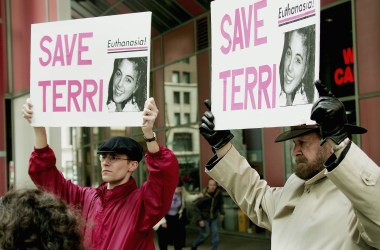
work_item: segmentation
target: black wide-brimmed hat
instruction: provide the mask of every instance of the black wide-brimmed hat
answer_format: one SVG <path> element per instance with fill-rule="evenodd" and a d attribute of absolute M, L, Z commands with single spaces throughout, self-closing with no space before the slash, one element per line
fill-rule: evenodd
<path fill-rule="evenodd" d="M 131 138 L 128 137 L 118 136 L 110 139 L 105 142 L 101 145 L 100 145 L 98 149 L 97 154 L 107 154 L 105 153 L 114 154 L 125 154 L 130 158 L 128 159 L 134 160 L 139 162 L 142 159 L 143 155 L 143 149 L 141 145 L 137 142 Z"/>
<path fill-rule="evenodd" d="M 321 128 L 317 125 L 307 125 L 303 124 L 305 125 L 293 126 L 292 125 L 291 129 L 280 134 L 275 140 L 275 142 L 280 142 L 295 138 L 301 136 L 309 134 L 314 132 L 319 133 L 320 129 Z M 367 129 L 364 128 L 359 126 L 348 124 L 343 125 L 346 127 L 347 131 L 350 135 L 355 134 L 363 134 L 367 132 Z"/>

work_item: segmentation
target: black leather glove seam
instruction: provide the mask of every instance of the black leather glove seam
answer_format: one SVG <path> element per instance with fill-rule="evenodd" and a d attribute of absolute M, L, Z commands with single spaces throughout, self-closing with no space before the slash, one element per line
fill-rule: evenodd
<path fill-rule="evenodd" d="M 223 157 L 219 158 L 217 158 L 219 157 L 215 154 L 207 163 L 205 167 L 206 167 L 206 169 L 210 171 Z"/>
<path fill-rule="evenodd" d="M 223 133 L 226 133 L 226 136 L 219 142 L 215 145 L 212 147 L 216 150 L 221 149 L 223 147 L 230 141 L 234 138 L 234 135 L 229 131 L 227 132 L 227 131 Z"/>
<path fill-rule="evenodd" d="M 321 126 L 320 132 L 322 136 L 323 140 L 322 138 L 320 145 L 322 146 L 327 140 L 327 139 L 331 139 L 333 141 L 338 145 L 347 137 L 348 137 L 348 132 L 347 134 L 345 127 L 344 129 L 344 125 L 336 127 L 334 130 L 327 131 L 323 131 L 323 126 Z"/>
<path fill-rule="evenodd" d="M 336 168 L 342 161 L 345 157 L 347 153 L 348 152 L 352 142 L 350 140 L 349 142 L 343 150 L 339 157 L 338 158 L 334 155 L 336 154 L 332 154 L 329 158 L 325 163 L 324 165 L 326 169 L 330 172 Z"/>

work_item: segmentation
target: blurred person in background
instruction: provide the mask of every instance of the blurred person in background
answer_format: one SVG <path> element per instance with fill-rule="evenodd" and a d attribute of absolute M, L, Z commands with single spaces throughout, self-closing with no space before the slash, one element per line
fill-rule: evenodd
<path fill-rule="evenodd" d="M 223 194 L 217 183 L 214 179 L 209 179 L 207 188 L 203 192 L 203 197 L 196 202 L 194 207 L 195 219 L 197 223 L 200 228 L 200 232 L 197 238 L 192 243 L 192 250 L 195 249 L 206 241 L 211 234 L 211 250 L 217 250 L 219 243 L 218 220 L 223 221 L 225 213 L 224 208 Z"/>
<path fill-rule="evenodd" d="M 167 215 L 160 220 L 154 227 L 157 233 L 158 238 L 159 250 L 167 250 L 169 245 L 173 245 L 175 250 L 181 250 L 186 244 L 186 226 L 188 222 L 186 202 L 192 202 L 204 196 L 202 193 L 194 194 L 189 193 L 184 186 L 183 181 L 179 180 L 178 184 L 173 196 L 172 203 L 171 207 Z"/>

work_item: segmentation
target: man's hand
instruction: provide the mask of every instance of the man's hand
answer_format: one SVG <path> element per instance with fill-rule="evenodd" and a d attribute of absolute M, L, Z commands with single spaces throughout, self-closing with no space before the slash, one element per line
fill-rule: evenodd
<path fill-rule="evenodd" d="M 153 97 L 150 97 L 145 101 L 143 113 L 143 132 L 148 132 L 153 133 L 153 129 L 155 121 L 158 115 L 159 111 L 155 103 L 155 101 Z"/>
<path fill-rule="evenodd" d="M 321 145 L 325 143 L 327 139 L 331 139 L 335 144 L 340 144 L 347 136 L 348 138 L 348 133 L 344 125 L 347 124 L 347 118 L 345 110 L 343 103 L 336 98 L 321 81 L 317 81 L 314 83 L 319 93 L 319 98 L 314 104 L 312 108 L 311 115 L 311 119 L 316 121 L 320 125 L 320 129 L 322 137 Z"/>
<path fill-rule="evenodd" d="M 234 137 L 230 130 L 225 130 L 215 131 L 214 128 L 215 127 L 213 114 L 211 112 L 211 105 L 210 100 L 206 99 L 204 102 L 208 110 L 205 112 L 202 118 L 202 122 L 199 129 L 201 134 L 208 142 L 212 147 L 213 149 L 217 150 L 221 148 L 229 142 Z"/>
<path fill-rule="evenodd" d="M 23 118 L 27 120 L 30 124 L 32 122 L 33 112 L 33 106 L 29 97 L 26 101 L 26 103 L 22 105 L 22 111 L 21 111 Z"/>
<path fill-rule="evenodd" d="M 142 113 L 143 118 L 143 122 L 142 131 L 145 138 L 150 138 L 148 139 L 155 137 L 154 134 L 153 129 L 155 121 L 158 115 L 159 111 L 156 105 L 153 97 L 151 97 L 146 100 L 144 105 L 144 109 Z M 155 140 L 148 142 L 147 140 L 147 150 L 152 153 L 158 152 L 159 150 L 159 146 L 156 140 Z"/>

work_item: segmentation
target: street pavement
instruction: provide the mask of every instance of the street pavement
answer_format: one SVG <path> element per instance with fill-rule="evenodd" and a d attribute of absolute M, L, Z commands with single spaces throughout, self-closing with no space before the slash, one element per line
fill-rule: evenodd
<path fill-rule="evenodd" d="M 219 235 L 220 237 L 219 250 L 271 250 L 270 240 L 270 236 L 265 232 L 258 234 L 244 234 L 232 233 L 220 232 Z M 185 250 L 191 249 L 191 244 L 194 239 L 198 236 L 198 232 L 197 228 L 189 227 L 187 229 L 186 247 L 182 249 Z M 209 239 L 196 249 L 198 250 L 207 250 L 211 249 L 210 239 Z M 157 242 L 156 233 L 155 235 L 155 245 L 157 250 L 159 249 Z M 175 248 L 169 245 L 168 250 L 172 250 Z"/>

